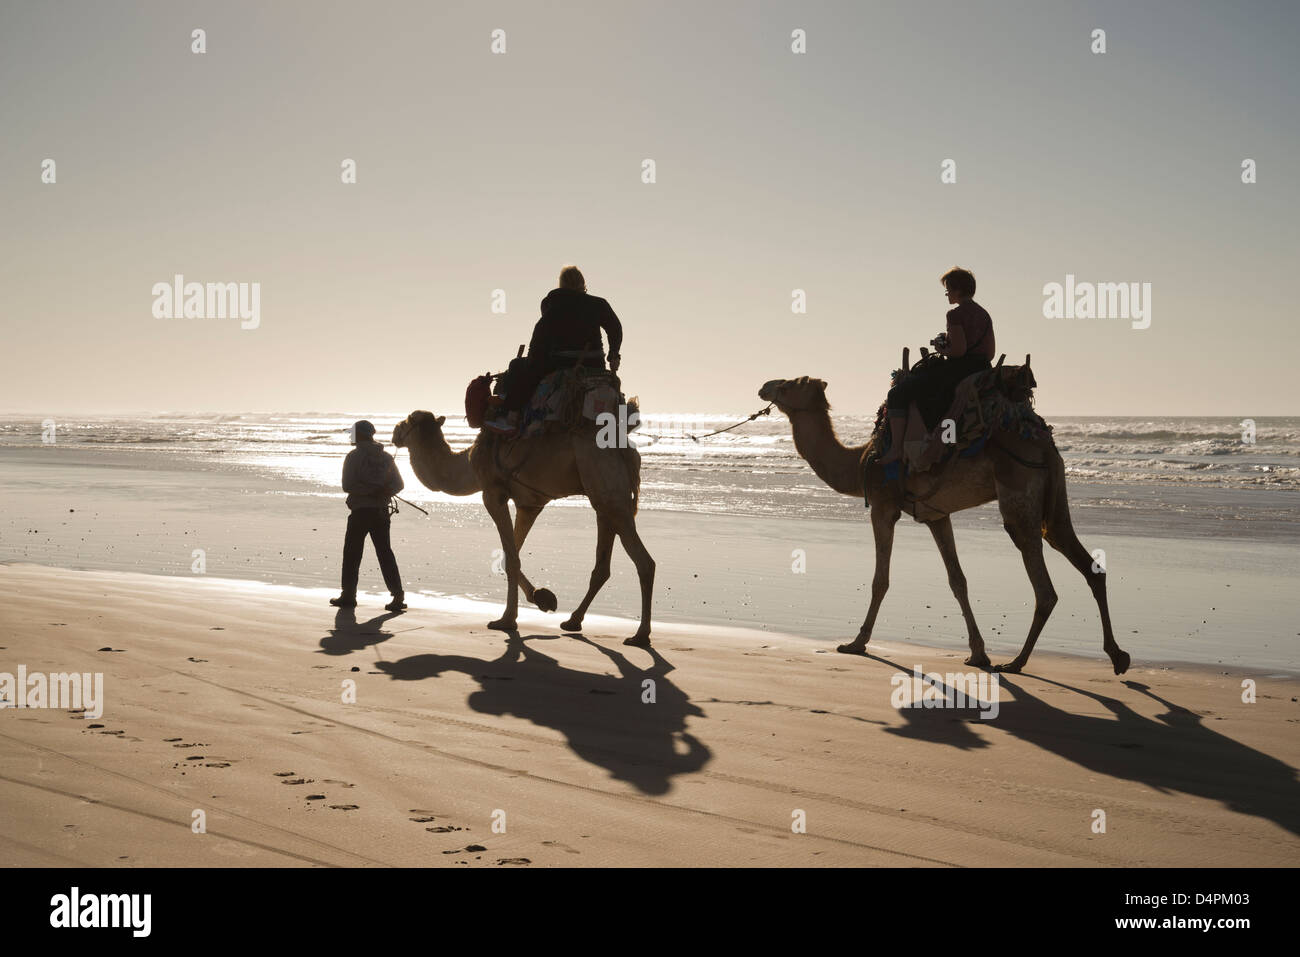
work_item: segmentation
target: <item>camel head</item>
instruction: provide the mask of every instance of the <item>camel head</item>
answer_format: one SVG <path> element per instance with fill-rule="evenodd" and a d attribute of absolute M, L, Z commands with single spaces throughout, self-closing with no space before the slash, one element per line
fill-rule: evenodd
<path fill-rule="evenodd" d="M 417 442 L 427 442 L 441 438 L 441 427 L 445 421 L 445 416 L 436 416 L 430 412 L 421 410 L 413 412 L 395 426 L 392 437 L 394 447 L 403 448 Z"/>
<path fill-rule="evenodd" d="M 762 386 L 758 393 L 761 399 L 774 403 L 785 414 L 798 411 L 827 411 L 830 407 L 825 394 L 827 384 L 824 380 L 803 376 L 796 379 L 777 379 L 769 381 Z"/>

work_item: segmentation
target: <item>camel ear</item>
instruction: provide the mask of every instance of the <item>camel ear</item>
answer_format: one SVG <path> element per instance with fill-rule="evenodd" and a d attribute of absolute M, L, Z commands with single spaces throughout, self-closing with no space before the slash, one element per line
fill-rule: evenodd
<path fill-rule="evenodd" d="M 435 423 L 440 429 L 445 421 L 446 416 L 440 416 L 435 419 Z"/>

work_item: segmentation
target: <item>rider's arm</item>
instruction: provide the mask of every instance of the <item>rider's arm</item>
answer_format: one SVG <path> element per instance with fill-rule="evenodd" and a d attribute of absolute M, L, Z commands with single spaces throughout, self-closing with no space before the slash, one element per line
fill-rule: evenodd
<path fill-rule="evenodd" d="M 623 334 L 620 321 L 610 306 L 605 302 L 604 314 L 600 321 L 600 326 L 604 331 L 608 341 L 610 366 L 616 371 L 621 357 L 620 352 Z"/>
<path fill-rule="evenodd" d="M 950 320 L 947 325 L 947 337 L 948 343 L 947 347 L 942 353 L 949 358 L 960 358 L 966 353 L 967 345 L 964 329 L 959 321 Z"/>

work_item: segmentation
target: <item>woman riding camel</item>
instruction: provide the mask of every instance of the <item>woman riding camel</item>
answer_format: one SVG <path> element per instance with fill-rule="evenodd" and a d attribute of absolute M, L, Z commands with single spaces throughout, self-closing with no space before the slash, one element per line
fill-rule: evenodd
<path fill-rule="evenodd" d="M 948 311 L 946 334 L 935 341 L 936 351 L 946 358 L 942 363 L 905 374 L 901 382 L 889 391 L 886 402 L 891 433 L 890 448 L 880 460 L 883 465 L 901 460 L 909 404 L 919 396 L 951 389 L 960 381 L 973 373 L 990 368 L 995 351 L 994 331 L 989 313 L 973 299 L 976 289 L 976 281 L 972 272 L 961 268 L 953 268 L 941 277 L 948 301 L 956 307 Z"/>
<path fill-rule="evenodd" d="M 609 371 L 618 372 L 622 334 L 621 323 L 606 300 L 586 293 L 585 277 L 576 266 L 568 265 L 561 270 L 558 286 L 541 301 L 541 317 L 535 325 L 526 360 L 512 374 L 499 418 L 485 424 L 493 431 L 509 434 L 518 429 L 520 413 L 543 378 L 552 372 L 579 364 L 596 369 L 604 369 L 606 357 L 602 348 L 601 331 L 605 333 L 609 347 Z"/>

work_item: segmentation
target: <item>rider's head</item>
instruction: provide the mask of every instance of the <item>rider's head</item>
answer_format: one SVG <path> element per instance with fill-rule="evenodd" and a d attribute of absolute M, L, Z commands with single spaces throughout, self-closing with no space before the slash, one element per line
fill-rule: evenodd
<path fill-rule="evenodd" d="M 976 279 L 970 271 L 956 266 L 941 277 L 941 281 L 947 292 L 949 303 L 958 303 L 973 298 L 976 290 Z"/>
<path fill-rule="evenodd" d="M 585 277 L 575 265 L 567 265 L 562 268 L 559 277 L 559 288 L 582 292 L 586 291 Z"/>

